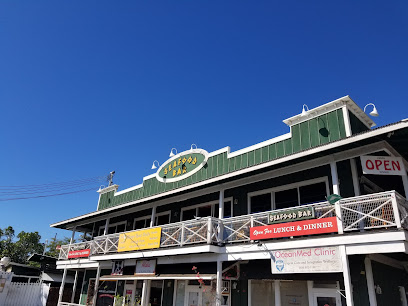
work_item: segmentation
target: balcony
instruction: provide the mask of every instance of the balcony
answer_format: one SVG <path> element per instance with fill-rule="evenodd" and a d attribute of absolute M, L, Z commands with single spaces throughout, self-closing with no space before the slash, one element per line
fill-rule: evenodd
<path fill-rule="evenodd" d="M 335 205 L 325 202 L 305 205 L 301 207 L 314 207 L 316 219 L 337 216 L 339 234 L 345 234 L 355 231 L 366 231 L 378 229 L 384 229 L 401 228 L 408 229 L 408 204 L 404 198 L 394 191 L 385 192 L 343 199 L 339 200 Z M 184 247 L 190 245 L 206 244 L 215 245 L 250 242 L 250 228 L 252 227 L 268 225 L 268 211 L 259 213 L 222 219 L 208 217 L 160 226 L 161 232 L 160 245 L 159 249 L 171 247 Z M 61 246 L 59 260 L 66 260 L 70 251 L 90 249 L 90 256 L 106 254 L 113 254 L 118 253 L 118 244 L 121 233 L 96 237 L 91 241 Z M 292 208 L 273 211 L 284 213 Z"/>

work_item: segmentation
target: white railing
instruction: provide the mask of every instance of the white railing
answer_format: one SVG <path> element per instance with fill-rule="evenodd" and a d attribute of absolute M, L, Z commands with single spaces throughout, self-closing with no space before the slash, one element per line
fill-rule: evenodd
<path fill-rule="evenodd" d="M 388 228 L 393 227 L 400 228 L 401 226 L 399 209 L 398 206 L 403 207 L 402 205 L 405 205 L 405 200 L 399 194 L 394 191 L 388 191 L 390 192 L 385 192 L 361 196 L 349 198 L 341 199 L 339 203 L 341 214 L 342 215 L 338 217 L 342 220 L 344 232 L 356 230 L 365 230 L 379 228 Z M 398 205 L 397 198 L 400 199 L 400 205 Z"/>
<path fill-rule="evenodd" d="M 65 302 L 61 302 L 57 305 L 60 306 L 84 306 L 81 304 L 71 303 Z"/>
<path fill-rule="evenodd" d="M 408 229 L 408 202 L 395 191 L 379 193 L 342 199 L 335 204 L 331 204 L 327 202 L 315 203 L 301 207 L 314 207 L 316 218 L 338 217 L 339 233 L 343 233 L 357 230 L 361 231 L 380 228 L 403 228 Z M 193 244 L 213 244 L 243 242 L 250 241 L 250 228 L 267 225 L 269 211 L 259 213 L 222 219 L 207 217 L 160 226 L 161 232 L 160 248 L 171 247 L 181 247 Z M 69 251 L 91 248 L 91 255 L 117 253 L 120 233 L 97 237 L 93 241 L 62 246 L 59 259 L 67 259 Z M 276 210 L 272 212 L 283 212 L 294 209 L 293 207 L 285 209 Z"/>
<path fill-rule="evenodd" d="M 211 244 L 220 242 L 219 236 L 221 220 L 210 217 L 203 217 L 203 218 L 159 226 L 161 230 L 160 248 L 176 246 L 182 247 L 181 246 L 204 243 Z M 119 238 L 122 233 L 117 233 L 111 235 L 96 237 L 91 250 L 92 255 L 113 253 L 117 253 Z"/>
<path fill-rule="evenodd" d="M 68 254 L 70 251 L 74 251 L 87 249 L 91 249 L 91 247 L 93 243 L 92 241 L 85 241 L 87 242 L 83 242 L 67 245 L 62 245 L 60 250 L 59 259 L 60 260 L 64 259 L 68 259 Z"/>
<path fill-rule="evenodd" d="M 250 227 L 263 226 L 268 225 L 268 216 L 270 211 L 253 214 L 234 217 L 230 218 L 222 219 L 223 228 L 224 228 L 223 238 L 223 242 L 227 243 L 236 242 L 244 242 L 250 240 Z M 320 218 L 329 217 L 335 216 L 335 207 L 327 202 L 323 202 L 301 206 L 304 207 L 314 207 L 315 211 L 316 218 Z M 284 213 L 289 210 L 293 210 L 293 207 L 290 208 L 275 210 L 272 212 L 280 212 Z"/>

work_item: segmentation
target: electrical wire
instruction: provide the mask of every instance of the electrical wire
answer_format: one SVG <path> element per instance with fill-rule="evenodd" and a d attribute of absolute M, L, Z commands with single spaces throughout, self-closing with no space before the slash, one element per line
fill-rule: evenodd
<path fill-rule="evenodd" d="M 44 184 L 24 185 L 4 186 L 0 186 L 0 201 L 22 200 L 25 199 L 41 198 L 59 196 L 83 192 L 94 190 L 99 187 L 101 183 L 107 181 L 107 176 L 99 176 L 95 177 L 75 180 L 63 182 L 51 183 Z M 84 189 L 85 186 L 95 186 L 91 188 Z"/>
<path fill-rule="evenodd" d="M 90 189 L 81 190 L 69 192 L 61 193 L 58 194 L 42 195 L 28 197 L 10 198 L 6 198 L 4 199 L 0 198 L 0 201 L 5 201 L 18 200 L 29 199 L 38 198 L 42 198 L 49 197 L 66 195 L 71 194 L 83 192 L 85 192 L 89 191 L 94 190 L 94 188 L 90 188 Z"/>

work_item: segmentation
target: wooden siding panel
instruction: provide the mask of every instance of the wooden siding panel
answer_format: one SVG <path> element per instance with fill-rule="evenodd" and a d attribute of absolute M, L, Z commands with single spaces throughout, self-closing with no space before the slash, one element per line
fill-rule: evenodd
<path fill-rule="evenodd" d="M 266 146 L 262 148 L 262 163 L 267 162 L 269 159 L 269 146 Z"/>
<path fill-rule="evenodd" d="M 284 148 L 283 141 L 281 141 L 277 143 L 276 144 L 277 157 L 281 157 L 284 156 L 285 152 L 284 154 Z"/>
<path fill-rule="evenodd" d="M 243 169 L 247 167 L 248 165 L 248 153 L 245 153 L 241 155 L 241 164 L 240 169 Z"/>
<path fill-rule="evenodd" d="M 310 148 L 310 134 L 309 125 L 308 121 L 307 121 L 300 124 L 300 134 L 301 146 L 301 150 L 305 150 Z"/>
<path fill-rule="evenodd" d="M 269 145 L 269 160 L 272 160 L 277 158 L 277 156 L 276 143 L 272 143 L 274 144 Z"/>
<path fill-rule="evenodd" d="M 292 153 L 292 143 L 291 139 L 288 139 L 283 141 L 284 145 L 285 155 L 293 154 Z"/>
<path fill-rule="evenodd" d="M 255 151 L 253 150 L 249 152 L 248 153 L 248 166 L 253 166 L 255 163 Z"/>
<path fill-rule="evenodd" d="M 342 139 L 346 137 L 345 123 L 344 120 L 343 113 L 342 109 L 340 109 L 338 110 L 337 111 L 338 122 L 339 124 L 340 138 Z"/>
<path fill-rule="evenodd" d="M 315 147 L 319 145 L 320 144 L 319 141 L 318 122 L 317 118 L 314 118 L 309 121 L 310 140 L 310 143 L 311 147 Z"/>
<path fill-rule="evenodd" d="M 262 149 L 260 148 L 261 149 L 256 149 L 255 152 L 255 164 L 260 164 L 262 161 Z"/>
<path fill-rule="evenodd" d="M 327 115 L 326 114 L 318 117 L 319 139 L 319 143 L 321 144 L 325 144 L 329 142 L 329 133 L 330 133 L 328 125 Z"/>
<path fill-rule="evenodd" d="M 338 119 L 336 111 L 334 111 L 327 114 L 329 130 L 329 137 L 330 141 L 334 141 L 340 139 L 340 134 L 338 122 Z"/>
<path fill-rule="evenodd" d="M 299 152 L 301 148 L 300 129 L 300 128 L 299 124 L 292 126 L 292 152 Z"/>

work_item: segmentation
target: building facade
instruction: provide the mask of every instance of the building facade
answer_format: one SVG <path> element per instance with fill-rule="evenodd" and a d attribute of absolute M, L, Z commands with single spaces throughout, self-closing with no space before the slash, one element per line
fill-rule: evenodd
<path fill-rule="evenodd" d="M 120 191 L 115 183 L 100 189 L 97 211 L 52 224 L 56 228 L 85 233 L 92 237 L 90 241 L 62 246 L 57 268 L 76 272 L 73 297 L 68 302 L 60 297 L 60 305 L 139 305 L 147 306 L 216 305 L 230 306 L 287 305 L 331 306 L 336 305 L 406 305 L 407 273 L 407 193 L 408 121 L 404 120 L 374 129 L 374 122 L 348 95 L 285 120 L 290 129 L 289 133 L 234 152 L 227 147 L 211 153 L 194 146 L 181 153 L 174 152 L 152 175 L 143 178 L 142 184 Z M 81 297 L 73 298 L 78 289 Z"/>

